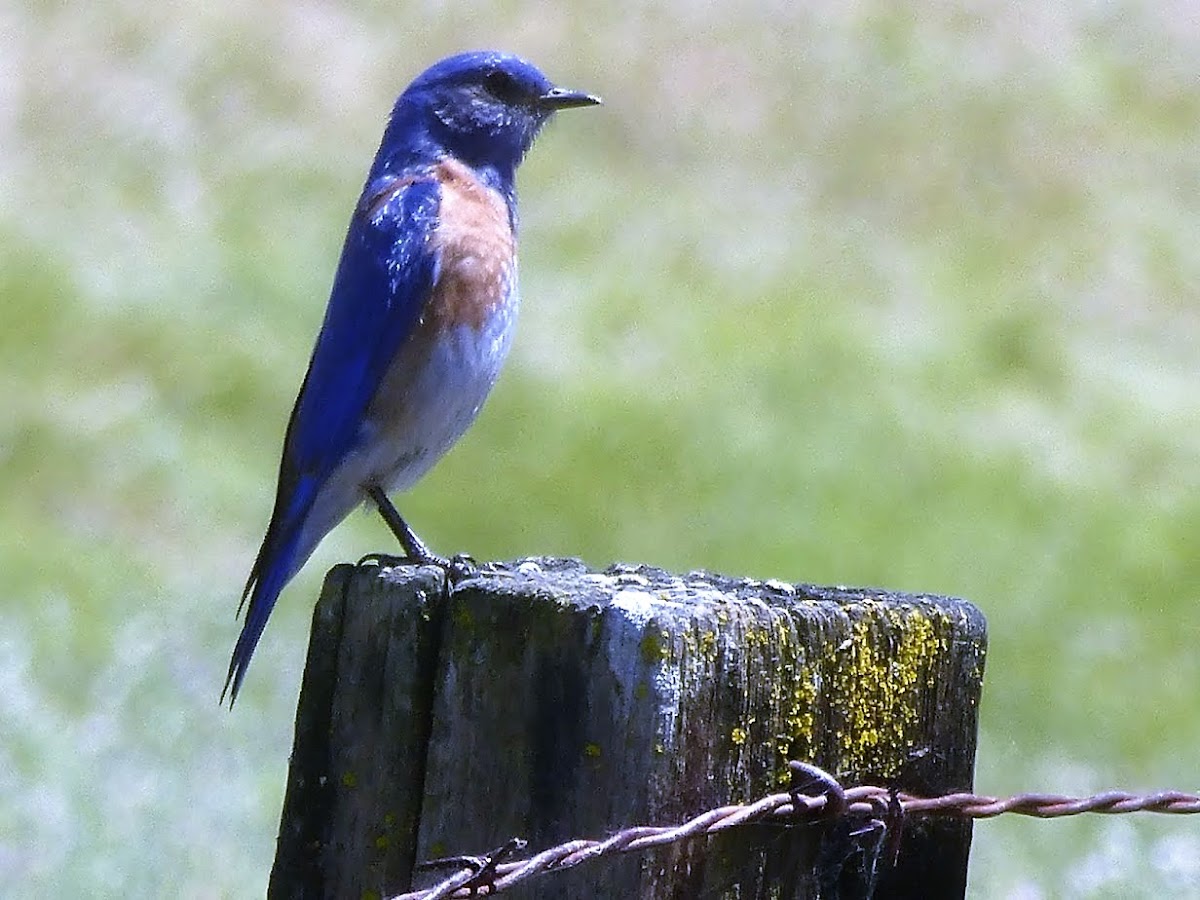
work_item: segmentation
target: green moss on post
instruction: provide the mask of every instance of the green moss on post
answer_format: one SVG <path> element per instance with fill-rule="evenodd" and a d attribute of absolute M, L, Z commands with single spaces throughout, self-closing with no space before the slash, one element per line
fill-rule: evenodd
<path fill-rule="evenodd" d="M 442 583 L 436 570 L 335 569 L 316 614 L 272 896 L 385 896 L 408 889 L 413 860 L 484 851 L 518 835 L 535 851 L 573 837 L 597 837 L 631 824 L 669 824 L 721 804 L 753 800 L 786 784 L 788 759 L 809 759 L 850 783 L 885 783 L 923 794 L 971 788 L 985 637 L 983 617 L 966 602 L 944 598 L 730 579 L 706 573 L 677 576 L 646 567 L 617 567 L 599 574 L 574 561 L 541 559 L 491 567 L 438 601 Z M 816 896 L 820 829 L 756 827 L 650 853 L 580 867 L 522 887 L 520 897 Z M 899 864 L 880 884 L 881 896 L 963 896 L 970 831 L 966 823 L 927 822 L 906 827 Z"/>

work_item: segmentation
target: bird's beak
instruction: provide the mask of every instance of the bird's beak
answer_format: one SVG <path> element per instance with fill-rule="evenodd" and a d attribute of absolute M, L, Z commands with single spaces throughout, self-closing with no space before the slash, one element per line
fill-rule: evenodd
<path fill-rule="evenodd" d="M 598 105 L 602 102 L 599 97 L 589 94 L 560 87 L 553 87 L 538 98 L 539 105 L 552 110 Z"/>

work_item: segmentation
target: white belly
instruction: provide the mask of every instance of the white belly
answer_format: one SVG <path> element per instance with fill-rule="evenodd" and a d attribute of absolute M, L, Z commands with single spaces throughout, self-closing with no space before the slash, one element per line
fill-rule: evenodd
<path fill-rule="evenodd" d="M 366 415 L 359 444 L 336 469 L 319 492 L 304 527 L 298 555 L 301 564 L 325 534 L 366 498 L 365 487 L 378 484 L 390 492 L 410 488 L 444 455 L 474 421 L 495 382 L 510 347 L 518 305 L 515 296 L 488 317 L 480 329 L 461 324 L 428 342 L 410 341 L 388 371 Z"/>
<path fill-rule="evenodd" d="M 476 418 L 498 375 L 508 352 L 515 322 L 515 308 L 501 310 L 479 331 L 466 324 L 457 326 L 430 346 L 425 363 L 413 365 L 399 359 L 370 409 L 368 429 L 372 429 L 366 445 L 368 479 L 390 490 L 405 490 L 417 482 L 457 441 Z"/>

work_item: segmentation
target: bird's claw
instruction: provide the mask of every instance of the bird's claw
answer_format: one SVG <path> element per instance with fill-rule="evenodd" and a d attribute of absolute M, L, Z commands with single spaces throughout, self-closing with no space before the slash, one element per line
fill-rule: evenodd
<path fill-rule="evenodd" d="M 474 558 L 465 553 L 458 553 L 445 562 L 444 570 L 453 584 L 471 577 L 478 573 L 479 568 Z"/>
<path fill-rule="evenodd" d="M 411 562 L 407 557 L 398 556 L 376 552 L 367 554 L 360 558 L 355 565 L 358 567 L 363 567 L 369 565 L 373 565 L 383 568 L 389 568 L 407 564 Z"/>

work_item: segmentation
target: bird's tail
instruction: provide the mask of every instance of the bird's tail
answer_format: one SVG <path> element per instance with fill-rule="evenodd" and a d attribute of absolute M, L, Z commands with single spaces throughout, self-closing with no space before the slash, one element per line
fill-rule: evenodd
<path fill-rule="evenodd" d="M 231 708 L 235 702 L 252 656 L 280 593 L 306 560 L 312 548 L 300 547 L 304 531 L 304 524 L 312 505 L 314 492 L 311 485 L 300 484 L 287 498 L 279 495 L 271 521 L 245 587 L 238 609 L 238 616 L 245 607 L 246 614 L 242 629 L 233 650 L 224 687 L 220 699 L 223 704 L 228 694 Z"/>

